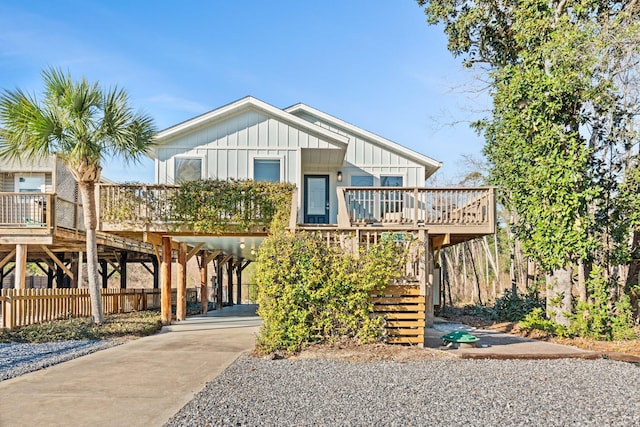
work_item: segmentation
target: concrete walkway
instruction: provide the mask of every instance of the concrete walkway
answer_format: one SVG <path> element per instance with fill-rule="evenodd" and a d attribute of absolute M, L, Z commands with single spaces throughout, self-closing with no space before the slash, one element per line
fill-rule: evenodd
<path fill-rule="evenodd" d="M 241 305 L 210 312 L 205 316 L 196 316 L 164 328 L 160 333 L 82 357 L 0 383 L 0 426 L 161 426 L 198 392 L 243 353 L 254 348 L 256 334 L 261 321 L 255 314 L 255 306 Z"/>

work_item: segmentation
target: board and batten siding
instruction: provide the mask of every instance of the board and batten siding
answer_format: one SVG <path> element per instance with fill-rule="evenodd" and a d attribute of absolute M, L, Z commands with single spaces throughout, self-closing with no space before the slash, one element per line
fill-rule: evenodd
<path fill-rule="evenodd" d="M 380 176 L 390 175 L 403 176 L 404 186 L 409 187 L 422 187 L 425 183 L 425 170 L 424 166 L 394 152 L 359 135 L 351 133 L 347 130 L 326 122 L 308 113 L 296 113 L 297 116 L 323 128 L 330 130 L 338 134 L 349 138 L 349 142 L 342 171 L 343 175 L 343 186 L 350 186 L 350 176 L 370 174 L 374 176 L 374 186 L 380 185 Z"/>
<path fill-rule="evenodd" d="M 283 171 L 283 180 L 299 185 L 300 161 L 300 148 L 335 148 L 332 144 L 293 126 L 255 111 L 248 111 L 220 122 L 187 134 L 165 144 L 158 148 L 156 162 L 158 183 L 174 184 L 175 180 L 175 158 L 182 157 L 203 159 L 203 177 L 208 178 L 228 179 L 233 178 L 243 179 L 253 177 L 253 158 L 280 158 Z"/>

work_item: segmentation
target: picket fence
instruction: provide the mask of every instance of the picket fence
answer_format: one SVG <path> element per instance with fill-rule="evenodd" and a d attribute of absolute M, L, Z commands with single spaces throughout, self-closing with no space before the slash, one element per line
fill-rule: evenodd
<path fill-rule="evenodd" d="M 67 289 L 4 289 L 0 291 L 0 328 L 12 329 L 18 327 L 60 319 L 91 316 L 91 307 L 89 289 Z M 101 289 L 101 295 L 104 314 L 124 313 L 159 308 L 161 300 L 161 291 L 157 289 Z M 187 296 L 188 301 L 197 300 L 196 289 L 188 289 Z M 172 298 L 175 302 L 175 289 Z"/>

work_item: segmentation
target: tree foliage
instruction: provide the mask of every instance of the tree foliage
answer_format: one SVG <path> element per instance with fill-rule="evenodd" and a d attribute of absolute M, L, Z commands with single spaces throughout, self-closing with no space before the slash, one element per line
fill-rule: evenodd
<path fill-rule="evenodd" d="M 42 72 L 44 90 L 41 100 L 21 90 L 5 90 L 0 96 L 0 157 L 23 161 L 30 161 L 54 154 L 63 160 L 77 182 L 83 201 L 84 224 L 86 231 L 87 265 L 93 320 L 102 324 L 104 317 L 102 311 L 98 273 L 97 247 L 95 231 L 97 224 L 95 200 L 95 184 L 99 181 L 101 173 L 101 161 L 108 156 L 120 156 L 126 161 L 138 159 L 151 147 L 154 130 L 153 120 L 149 116 L 132 111 L 126 91 L 115 87 L 107 90 L 102 90 L 97 83 L 90 83 L 84 78 L 74 81 L 69 74 L 55 68 L 50 68 Z"/>
<path fill-rule="evenodd" d="M 449 39 L 449 49 L 454 55 L 463 57 L 466 65 L 484 64 L 489 75 L 493 106 L 492 116 L 477 123 L 476 128 L 485 135 L 486 143 L 484 150 L 490 165 L 490 181 L 501 188 L 501 201 L 514 217 L 513 229 L 526 255 L 534 259 L 544 270 L 559 275 L 551 282 L 556 284 L 563 271 L 585 261 L 607 266 L 625 259 L 631 221 L 635 199 L 631 193 L 618 190 L 618 183 L 635 176 L 632 148 L 637 142 L 635 122 L 638 111 L 638 97 L 630 82 L 637 82 L 640 27 L 637 20 L 639 7 L 636 0 L 616 1 L 587 0 L 569 1 L 526 0 L 506 3 L 493 0 L 418 0 L 432 24 L 442 24 Z M 627 184 L 629 189 L 635 185 L 635 179 Z M 605 268 L 603 272 L 609 278 L 610 268 Z"/>

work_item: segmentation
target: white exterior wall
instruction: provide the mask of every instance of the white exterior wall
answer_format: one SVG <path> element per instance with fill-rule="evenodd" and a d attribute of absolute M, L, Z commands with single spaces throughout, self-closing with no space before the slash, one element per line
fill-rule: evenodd
<path fill-rule="evenodd" d="M 342 186 L 350 186 L 350 179 L 352 175 L 374 175 L 374 186 L 380 185 L 380 176 L 388 175 L 403 176 L 403 183 L 405 187 L 422 187 L 425 183 L 425 167 L 393 152 L 364 138 L 322 121 L 313 116 L 302 113 L 299 117 L 344 136 L 350 138 L 344 163 L 341 169 L 343 176 Z"/>
<path fill-rule="evenodd" d="M 301 148 L 335 148 L 332 144 L 306 132 L 255 111 L 249 111 L 222 122 L 182 136 L 158 148 L 156 163 L 156 182 L 163 184 L 173 184 L 175 180 L 175 157 L 197 157 L 203 159 L 203 178 L 227 179 L 231 178 L 244 179 L 253 177 L 253 158 L 281 158 L 281 177 L 284 181 L 296 184 L 300 187 L 300 176 Z"/>
<path fill-rule="evenodd" d="M 322 132 L 317 133 L 296 121 L 270 114 L 262 110 L 251 109 L 238 112 L 234 115 L 227 115 L 215 122 L 210 121 L 197 127 L 185 128 L 184 134 L 179 134 L 158 146 L 155 153 L 156 182 L 162 184 L 175 184 L 175 158 L 202 158 L 202 178 L 233 179 L 253 179 L 253 159 L 258 158 L 276 158 L 281 160 L 281 180 L 295 184 L 299 190 L 299 223 L 304 221 L 304 175 L 329 175 L 330 222 L 334 224 L 337 220 L 337 185 L 350 186 L 352 175 L 370 175 L 374 177 L 373 186 L 379 186 L 381 177 L 387 175 L 402 176 L 404 187 L 423 187 L 425 180 L 425 165 L 417 162 L 393 148 L 394 143 L 387 144 L 386 140 L 341 127 L 335 123 L 304 112 L 297 112 L 297 117 L 346 138 L 347 148 L 326 137 L 318 137 Z M 343 179 L 341 183 L 337 182 L 337 171 L 342 173 Z"/>

